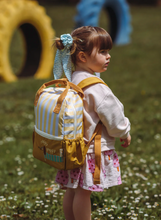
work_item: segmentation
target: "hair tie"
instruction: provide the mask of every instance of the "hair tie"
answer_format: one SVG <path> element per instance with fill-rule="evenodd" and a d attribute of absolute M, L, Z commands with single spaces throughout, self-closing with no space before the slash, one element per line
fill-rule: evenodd
<path fill-rule="evenodd" d="M 71 35 L 69 34 L 64 34 L 60 36 L 60 40 L 61 40 L 64 47 L 64 49 L 62 50 L 57 49 L 56 55 L 55 58 L 53 73 L 54 73 L 54 78 L 56 79 L 60 79 L 63 73 L 63 69 L 64 71 L 64 72 L 69 81 L 71 81 L 72 67 L 71 57 L 70 52 L 70 47 L 71 47 L 73 43 L 73 39 Z"/>
<path fill-rule="evenodd" d="M 63 36 L 62 34 L 60 38 L 65 48 L 69 49 L 72 45 L 73 43 L 73 39 L 71 35 L 69 34 L 63 34 Z"/>

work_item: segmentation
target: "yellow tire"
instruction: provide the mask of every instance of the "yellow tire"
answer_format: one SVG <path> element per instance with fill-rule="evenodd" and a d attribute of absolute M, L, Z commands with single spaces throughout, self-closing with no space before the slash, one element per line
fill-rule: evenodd
<path fill-rule="evenodd" d="M 54 52 L 52 49 L 52 43 L 55 33 L 51 25 L 51 19 L 46 15 L 44 7 L 40 6 L 37 1 L 23 0 L 1 0 L 0 3 L 0 65 L 0 76 L 4 81 L 9 82 L 17 80 L 17 76 L 14 74 L 10 64 L 9 55 L 10 44 L 12 39 L 13 34 L 16 29 L 20 29 L 24 40 L 25 54 L 25 58 L 23 66 L 18 76 L 18 77 L 22 77 L 33 76 L 36 78 L 46 78 L 50 77 L 52 68 L 54 63 Z"/>

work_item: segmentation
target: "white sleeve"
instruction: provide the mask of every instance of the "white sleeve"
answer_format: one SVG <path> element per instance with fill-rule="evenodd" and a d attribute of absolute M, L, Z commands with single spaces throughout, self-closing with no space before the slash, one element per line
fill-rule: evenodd
<path fill-rule="evenodd" d="M 124 107 L 122 104 L 112 92 L 109 88 L 109 90 L 108 92 L 105 96 L 103 100 L 99 105 L 96 110 L 99 117 L 102 122 L 106 128 L 109 135 L 113 137 L 117 137 L 124 138 L 128 137 L 130 130 L 130 124 L 129 120 L 124 114 Z"/>

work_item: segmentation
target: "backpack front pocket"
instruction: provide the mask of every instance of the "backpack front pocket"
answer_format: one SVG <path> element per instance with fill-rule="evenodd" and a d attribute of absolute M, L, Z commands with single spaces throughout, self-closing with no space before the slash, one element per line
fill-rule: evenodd
<path fill-rule="evenodd" d="M 34 131 L 33 136 L 33 156 L 37 159 L 45 163 L 58 169 L 65 169 L 65 163 L 66 163 L 64 155 L 64 150 L 62 145 L 62 141 L 49 139 L 42 136 L 41 135 Z"/>
<path fill-rule="evenodd" d="M 63 144 L 63 149 L 65 149 L 66 167 L 67 171 L 69 169 L 73 169 L 81 167 L 84 163 L 85 157 L 88 150 L 88 146 L 86 146 L 84 141 L 82 137 L 80 138 L 71 140 L 69 139 L 64 139 Z"/>

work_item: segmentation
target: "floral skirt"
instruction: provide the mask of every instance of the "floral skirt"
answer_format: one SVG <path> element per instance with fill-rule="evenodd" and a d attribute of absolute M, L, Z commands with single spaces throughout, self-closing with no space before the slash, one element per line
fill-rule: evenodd
<path fill-rule="evenodd" d="M 103 191 L 103 190 L 116 185 L 120 185 L 122 183 L 121 181 L 120 166 L 118 156 L 115 150 L 109 150 L 101 153 L 101 161 L 100 180 L 100 184 L 98 184 L 94 185 L 93 179 L 95 168 L 95 154 L 93 153 L 88 153 L 86 156 L 85 162 L 83 166 L 79 168 L 71 170 L 58 170 L 56 177 L 55 182 L 59 184 L 61 189 L 72 188 L 76 188 L 79 186 L 86 190 L 95 191 L 100 192 L 98 191 Z"/>

